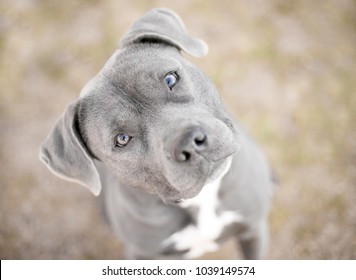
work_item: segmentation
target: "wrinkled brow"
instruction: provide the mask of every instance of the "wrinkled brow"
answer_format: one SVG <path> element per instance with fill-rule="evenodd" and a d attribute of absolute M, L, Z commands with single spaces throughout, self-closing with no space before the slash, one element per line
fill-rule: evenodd
<path fill-rule="evenodd" d="M 114 91 L 115 93 L 120 96 L 121 99 L 128 104 L 132 105 L 133 107 L 138 113 L 142 113 L 142 111 L 146 108 L 151 106 L 152 105 L 152 101 L 144 98 L 142 98 L 139 100 L 134 96 L 136 95 L 126 93 L 119 85 L 119 84 L 115 82 L 111 82 L 112 87 L 113 85 Z"/>

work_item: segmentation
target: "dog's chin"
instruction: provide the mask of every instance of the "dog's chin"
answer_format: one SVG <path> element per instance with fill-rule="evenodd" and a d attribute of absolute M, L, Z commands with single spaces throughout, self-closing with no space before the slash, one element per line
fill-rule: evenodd
<path fill-rule="evenodd" d="M 200 176 L 199 178 L 195 178 L 194 182 L 195 182 L 192 186 L 188 186 L 183 190 L 175 188 L 172 188 L 172 191 L 167 196 L 161 197 L 164 203 L 178 205 L 189 199 L 190 199 L 198 195 L 204 187 L 204 186 L 225 176 L 231 166 L 232 160 L 232 155 L 226 158 L 217 162 L 211 163 L 211 167 L 209 168 L 209 172 L 204 176 Z"/>

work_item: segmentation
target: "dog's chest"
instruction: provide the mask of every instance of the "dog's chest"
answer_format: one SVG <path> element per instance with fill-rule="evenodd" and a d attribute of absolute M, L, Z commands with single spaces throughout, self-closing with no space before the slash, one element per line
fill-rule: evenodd
<path fill-rule="evenodd" d="M 219 205 L 218 191 L 220 187 L 221 179 L 206 185 L 200 193 L 199 195 L 182 203 L 182 208 L 194 209 L 196 217 L 196 222 L 175 233 L 164 242 L 167 244 L 172 245 L 178 250 L 188 250 L 184 257 L 189 258 L 196 258 L 208 252 L 216 251 L 219 247 L 216 242 L 225 227 L 230 224 L 241 220 L 239 215 L 235 212 L 229 211 L 225 211 L 218 214 L 216 210 Z"/>

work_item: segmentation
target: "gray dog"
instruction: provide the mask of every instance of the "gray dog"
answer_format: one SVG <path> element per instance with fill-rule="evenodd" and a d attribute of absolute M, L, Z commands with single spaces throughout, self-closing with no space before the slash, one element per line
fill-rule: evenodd
<path fill-rule="evenodd" d="M 224 108 L 213 84 L 202 72 L 181 56 L 180 50 L 196 57 L 204 56 L 209 49 L 203 41 L 188 36 L 182 21 L 175 13 L 166 9 L 154 9 L 135 22 L 121 42 L 121 48 L 114 53 L 99 73 L 83 89 L 78 99 L 68 107 L 41 147 L 40 158 L 55 174 L 65 179 L 84 185 L 96 195 L 101 192 L 106 214 L 113 229 L 125 245 L 128 258 L 136 259 L 161 258 L 197 258 L 208 252 L 216 251 L 224 240 L 233 236 L 238 240 L 245 258 L 252 259 L 264 258 L 267 248 L 268 230 L 267 221 L 272 182 L 271 172 L 262 153 L 244 131 L 231 121 Z"/>

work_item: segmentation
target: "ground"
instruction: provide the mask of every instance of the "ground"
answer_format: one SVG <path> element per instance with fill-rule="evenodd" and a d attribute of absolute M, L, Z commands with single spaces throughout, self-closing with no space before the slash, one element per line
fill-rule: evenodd
<path fill-rule="evenodd" d="M 229 110 L 248 130 L 262 147 L 278 177 L 279 185 L 275 190 L 270 216 L 270 246 L 268 259 L 356 259 L 356 34 L 356 4 L 353 0 L 297 1 L 270 0 L 236 1 L 187 1 L 101 1 L 97 0 L 77 1 L 2 0 L 0 4 L 0 162 L 0 259 L 123 259 L 122 247 L 108 228 L 100 213 L 97 199 L 84 188 L 53 176 L 38 159 L 39 146 L 66 106 L 76 99 L 83 85 L 96 74 L 117 46 L 119 40 L 138 17 L 153 7 L 167 7 L 176 11 L 184 20 L 190 34 L 205 40 L 210 48 L 208 56 L 198 59 L 187 57 L 212 78 Z M 238 256 L 229 242 L 220 252 L 205 258 L 233 258 Z"/>

